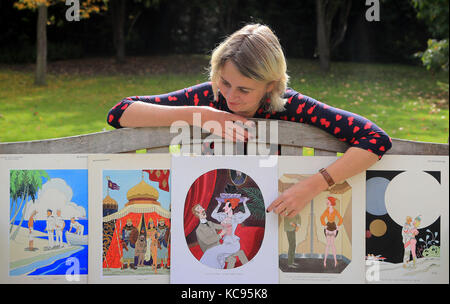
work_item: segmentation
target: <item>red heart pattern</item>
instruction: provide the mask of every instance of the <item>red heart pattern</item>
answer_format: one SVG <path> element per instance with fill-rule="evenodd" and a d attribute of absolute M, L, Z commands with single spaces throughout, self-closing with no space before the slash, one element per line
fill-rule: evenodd
<path fill-rule="evenodd" d="M 347 142 L 351 145 L 355 145 L 377 154 L 379 158 L 392 146 L 392 139 L 380 128 L 373 123 L 363 118 L 341 110 L 331 107 L 326 104 L 308 97 L 289 89 L 284 95 L 287 100 L 284 111 L 278 113 L 274 112 L 268 113 L 262 106 L 258 109 L 253 117 L 257 118 L 276 119 L 302 123 L 304 122 L 313 124 L 335 136 L 339 136 L 338 141 Z M 224 97 L 219 90 L 217 99 L 214 99 L 212 92 L 212 84 L 208 82 L 167 94 L 162 95 L 126 97 L 120 102 L 114 105 L 107 117 L 107 122 L 114 127 L 120 127 L 120 119 L 123 113 L 129 106 L 132 102 L 139 101 L 153 103 L 159 103 L 165 105 L 170 105 L 177 100 L 177 105 L 186 106 L 194 104 L 195 106 L 206 105 L 220 110 L 229 111 Z"/>

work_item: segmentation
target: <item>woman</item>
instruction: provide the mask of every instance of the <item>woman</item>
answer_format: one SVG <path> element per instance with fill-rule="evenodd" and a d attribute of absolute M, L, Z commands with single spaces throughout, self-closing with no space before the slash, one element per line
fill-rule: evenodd
<path fill-rule="evenodd" d="M 156 274 L 157 272 L 157 262 L 158 254 L 157 256 L 158 248 L 158 240 L 159 234 L 154 224 L 154 222 L 152 218 L 150 218 L 148 224 L 148 231 L 147 229 L 148 240 L 147 244 L 149 247 L 147 250 L 148 253 L 147 260 L 152 260 L 152 262 L 151 266 Z"/>
<path fill-rule="evenodd" d="M 223 241 L 220 245 L 207 249 L 200 260 L 200 262 L 212 268 L 223 269 L 225 265 L 226 258 L 233 254 L 237 253 L 240 249 L 240 238 L 234 234 L 237 227 L 237 225 L 243 223 L 251 214 L 246 203 L 248 199 L 247 197 L 240 197 L 240 194 L 234 194 L 222 193 L 220 198 L 216 198 L 218 204 L 211 214 L 211 217 L 218 221 L 223 226 L 223 231 L 221 232 Z M 242 203 L 244 207 L 244 212 L 238 211 L 238 207 L 239 203 Z M 218 212 L 223 202 L 223 210 Z"/>
<path fill-rule="evenodd" d="M 339 226 L 342 225 L 343 219 L 339 212 L 334 208 L 339 200 L 331 196 L 327 198 L 327 208 L 320 217 L 321 223 L 324 227 L 324 233 L 326 237 L 327 244 L 326 245 L 324 259 L 324 267 L 326 267 L 326 262 L 329 248 L 331 247 L 333 254 L 335 265 L 333 266 L 337 267 L 336 248 L 334 242 L 339 230 Z M 337 217 L 340 220 L 336 226 L 335 218 Z M 327 222 L 324 220 L 327 219 Z"/>
<path fill-rule="evenodd" d="M 193 119 L 194 114 L 201 114 L 201 121 L 214 121 L 219 123 L 222 127 L 212 133 L 234 140 L 247 140 L 250 135 L 244 127 L 237 122 L 250 126 L 249 118 L 260 118 L 284 120 L 311 124 L 324 130 L 352 146 L 338 160 L 320 172 L 296 184 L 282 193 L 268 208 L 267 212 L 273 211 L 284 216 L 294 217 L 313 198 L 333 184 L 341 182 L 365 170 L 375 163 L 391 146 L 390 138 L 385 132 L 367 119 L 349 112 L 334 108 L 287 88 L 288 76 L 286 72 L 286 61 L 278 39 L 268 27 L 260 24 L 250 24 L 237 31 L 220 44 L 212 53 L 210 64 L 210 82 L 205 83 L 164 95 L 127 97 L 111 109 L 107 117 L 108 123 L 116 128 L 132 127 L 170 126 L 174 121 L 184 121 L 192 125 L 197 121 Z M 237 134 L 233 137 L 234 129 Z"/>

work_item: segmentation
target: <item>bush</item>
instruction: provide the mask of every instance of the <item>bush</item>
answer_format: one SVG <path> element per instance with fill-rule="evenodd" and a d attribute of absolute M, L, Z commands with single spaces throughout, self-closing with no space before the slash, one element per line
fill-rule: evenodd
<path fill-rule="evenodd" d="M 445 39 L 441 40 L 429 39 L 428 42 L 428 48 L 423 52 L 419 54 L 424 65 L 428 70 L 437 71 L 441 70 L 448 71 L 449 65 L 449 40 Z"/>

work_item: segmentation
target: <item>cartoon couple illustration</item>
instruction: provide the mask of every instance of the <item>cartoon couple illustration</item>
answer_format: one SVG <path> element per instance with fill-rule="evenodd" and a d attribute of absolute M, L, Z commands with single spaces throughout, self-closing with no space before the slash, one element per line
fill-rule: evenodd
<path fill-rule="evenodd" d="M 402 238 L 404 250 L 403 266 L 405 269 L 410 261 L 411 254 L 413 258 L 413 268 L 416 264 L 416 247 L 417 241 L 415 237 L 419 234 L 418 228 L 420 224 L 421 220 L 420 214 L 414 220 L 414 222 L 410 216 L 406 216 L 406 221 L 402 229 Z"/>
<path fill-rule="evenodd" d="M 196 229 L 196 237 L 203 254 L 199 262 L 212 268 L 220 269 L 224 269 L 226 261 L 228 263 L 226 268 L 233 268 L 235 264 L 237 256 L 243 265 L 249 261 L 241 249 L 240 242 L 240 238 L 234 234 L 238 225 L 244 222 L 251 214 L 247 205 L 248 197 L 241 197 L 241 194 L 225 193 L 221 193 L 220 197 L 216 197 L 217 205 L 211 214 L 211 217 L 219 222 L 220 224 L 207 220 L 207 216 L 205 210 L 200 204 L 196 204 L 192 209 L 193 214 L 201 221 Z M 237 207 L 241 202 L 244 208 L 244 212 L 240 211 Z M 217 232 L 219 229 L 220 233 Z"/>

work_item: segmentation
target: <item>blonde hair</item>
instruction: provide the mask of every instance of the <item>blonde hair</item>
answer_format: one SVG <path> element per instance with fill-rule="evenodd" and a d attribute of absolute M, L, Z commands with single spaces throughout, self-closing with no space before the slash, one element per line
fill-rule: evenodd
<path fill-rule="evenodd" d="M 218 89 L 219 73 L 227 60 L 231 60 L 243 76 L 259 81 L 274 82 L 274 88 L 261 101 L 264 105 L 264 110 L 268 112 L 279 112 L 284 110 L 284 105 L 286 101 L 283 97 L 286 89 L 289 78 L 286 72 L 287 69 L 285 57 L 278 39 L 269 27 L 259 24 L 249 24 L 234 33 L 213 50 L 210 62 L 210 79 L 212 86 L 215 100 L 218 100 Z"/>

